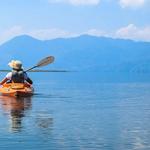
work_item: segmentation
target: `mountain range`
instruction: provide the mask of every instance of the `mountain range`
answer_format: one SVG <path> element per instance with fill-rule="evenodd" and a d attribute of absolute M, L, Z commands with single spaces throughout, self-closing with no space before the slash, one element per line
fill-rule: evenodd
<path fill-rule="evenodd" d="M 77 37 L 67 38 L 59 38 L 51 40 L 39 40 L 27 35 L 21 35 L 14 38 L 0 45 L 0 53 L 1 51 L 0 60 L 0 69 L 8 69 L 8 62 L 13 59 L 18 59 L 22 61 L 24 65 L 24 68 L 28 68 L 36 64 L 40 60 L 45 57 L 51 55 L 55 57 L 55 62 L 52 64 L 42 69 L 53 69 L 58 70 L 60 69 L 74 71 L 87 71 L 110 72 L 150 72 L 150 42 L 146 42 L 136 41 L 121 39 L 116 39 L 105 37 L 99 37 L 87 35 L 82 35 Z"/>

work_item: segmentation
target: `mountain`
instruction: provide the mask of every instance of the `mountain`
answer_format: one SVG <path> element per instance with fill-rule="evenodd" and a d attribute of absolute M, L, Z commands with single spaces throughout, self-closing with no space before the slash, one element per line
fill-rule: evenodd
<path fill-rule="evenodd" d="M 136 42 L 131 40 L 115 39 L 104 37 L 99 37 L 87 35 L 82 35 L 78 37 L 70 38 L 61 38 L 50 40 L 41 41 L 34 38 L 26 35 L 21 35 L 23 36 L 18 36 L 4 43 L 0 47 L 0 53 L 1 51 L 0 60 L 0 67 L 1 69 L 5 68 L 8 69 L 7 63 L 12 59 L 20 59 L 23 63 L 25 68 L 32 66 L 37 63 L 40 59 L 45 57 L 51 55 L 55 56 L 55 62 L 52 64 L 46 67 L 46 69 L 61 69 L 83 71 L 99 71 L 104 72 L 108 71 L 115 72 L 150 72 L 150 42 Z"/>

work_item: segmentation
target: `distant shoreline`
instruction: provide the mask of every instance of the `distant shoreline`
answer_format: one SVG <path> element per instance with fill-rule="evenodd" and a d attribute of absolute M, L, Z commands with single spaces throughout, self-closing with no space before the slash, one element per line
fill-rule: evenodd
<path fill-rule="evenodd" d="M 27 72 L 70 72 L 72 71 L 64 70 L 31 70 L 29 71 Z M 11 72 L 11 70 L 0 70 L 0 72 Z"/>

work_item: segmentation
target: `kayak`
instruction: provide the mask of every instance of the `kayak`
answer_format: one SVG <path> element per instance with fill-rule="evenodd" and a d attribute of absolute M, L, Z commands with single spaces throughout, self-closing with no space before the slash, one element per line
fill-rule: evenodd
<path fill-rule="evenodd" d="M 16 97 L 24 97 L 33 95 L 34 90 L 32 86 L 26 83 L 7 83 L 5 84 L 0 87 L 0 91 L 1 95 L 4 95 Z"/>

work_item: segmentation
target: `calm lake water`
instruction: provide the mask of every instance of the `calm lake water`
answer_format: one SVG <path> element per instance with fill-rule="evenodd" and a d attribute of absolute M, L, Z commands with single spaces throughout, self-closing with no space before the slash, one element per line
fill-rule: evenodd
<path fill-rule="evenodd" d="M 150 141 L 149 143 L 150 135 L 150 75 L 140 75 L 136 76 L 132 75 L 124 75 L 124 78 L 119 75 L 103 75 L 96 73 L 89 73 L 69 72 L 67 73 L 30 73 L 29 75 L 33 78 L 35 91 L 35 95 L 29 98 L 15 99 L 15 98 L 0 96 L 0 149 L 5 150 L 13 149 L 16 150 L 90 150 L 150 150 Z M 4 74 L 0 74 L 0 78 L 3 78 Z"/>

